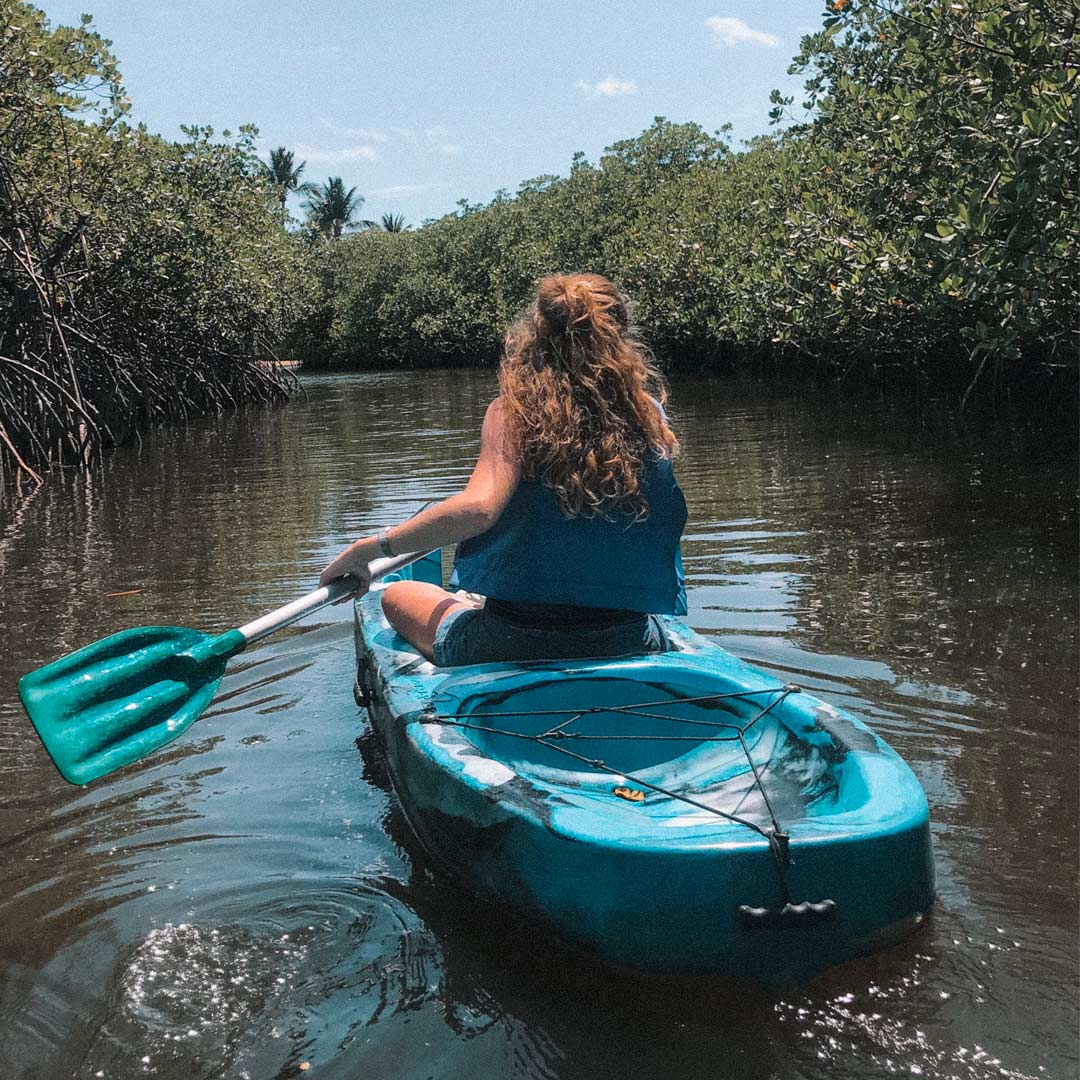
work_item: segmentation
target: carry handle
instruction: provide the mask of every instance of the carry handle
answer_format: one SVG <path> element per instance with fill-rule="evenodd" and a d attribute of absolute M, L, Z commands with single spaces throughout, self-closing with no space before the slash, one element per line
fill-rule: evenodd
<path fill-rule="evenodd" d="M 818 902 L 804 901 L 797 903 L 786 903 L 780 908 L 757 907 L 749 905 L 739 905 L 736 910 L 740 922 L 748 928 L 760 928 L 782 926 L 802 927 L 815 925 L 832 920 L 836 917 L 837 907 L 835 900 L 825 899 Z"/>

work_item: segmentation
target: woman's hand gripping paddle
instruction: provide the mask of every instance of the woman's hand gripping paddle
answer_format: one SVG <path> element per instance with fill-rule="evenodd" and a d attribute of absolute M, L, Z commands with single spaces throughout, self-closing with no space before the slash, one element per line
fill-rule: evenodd
<path fill-rule="evenodd" d="M 217 636 L 181 627 L 145 627 L 123 631 L 83 648 L 22 677 L 18 693 L 34 727 L 62 776 L 73 784 L 86 784 L 140 759 L 173 740 L 197 720 L 212 699 L 229 659 L 251 644 L 325 606 L 346 598 L 358 587 L 352 579 L 342 578 L 250 623 Z M 422 552 L 373 561 L 369 567 L 373 581 L 424 557 Z"/>

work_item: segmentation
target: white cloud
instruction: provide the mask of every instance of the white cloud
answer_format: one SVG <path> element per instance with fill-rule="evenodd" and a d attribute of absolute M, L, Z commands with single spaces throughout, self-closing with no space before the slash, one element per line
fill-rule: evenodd
<path fill-rule="evenodd" d="M 380 159 L 382 153 L 394 154 L 403 146 L 413 147 L 429 155 L 437 154 L 455 158 L 462 153 L 462 147 L 454 139 L 455 133 L 446 124 L 438 123 L 421 128 L 388 127 L 384 129 L 343 127 L 326 118 L 319 118 L 318 125 L 334 136 L 338 146 L 303 144 L 293 147 L 297 158 L 313 165 L 343 165 L 359 162 L 373 162 Z M 380 146 L 378 152 L 373 144 Z"/>
<path fill-rule="evenodd" d="M 320 118 L 320 125 L 335 134 L 344 138 L 360 140 L 367 142 L 385 142 L 389 139 L 386 133 L 378 129 L 342 127 L 325 118 Z"/>
<path fill-rule="evenodd" d="M 295 149 L 295 154 L 297 158 L 305 161 L 309 164 L 318 164 L 335 165 L 362 161 L 375 162 L 378 158 L 376 151 L 368 145 L 356 145 L 330 149 L 326 149 L 305 145 L 298 145 Z"/>
<path fill-rule="evenodd" d="M 448 156 L 458 156 L 461 152 L 461 147 L 452 141 L 453 133 L 447 125 L 440 123 L 425 127 L 423 133 L 429 144 L 442 153 Z"/>
<path fill-rule="evenodd" d="M 374 162 L 378 157 L 376 152 L 372 147 L 365 145 L 357 145 L 343 148 L 339 150 L 330 152 L 340 156 L 341 160 L 349 161 L 362 160 Z"/>
<path fill-rule="evenodd" d="M 753 29 L 739 18 L 715 16 L 705 19 L 705 25 L 712 31 L 715 45 L 729 45 L 750 44 L 771 47 L 779 45 L 779 39 L 774 35 Z"/>
<path fill-rule="evenodd" d="M 596 88 L 596 94 L 603 96 L 615 96 L 634 93 L 636 90 L 636 84 L 632 81 L 625 80 L 609 77 L 597 83 Z"/>
<path fill-rule="evenodd" d="M 409 184 L 395 185 L 372 189 L 367 193 L 369 198 L 392 200 L 403 198 L 442 186 L 434 183 Z"/>
<path fill-rule="evenodd" d="M 595 83 L 591 83 L 584 80 L 578 80 L 575 87 L 583 94 L 593 97 L 611 97 L 636 93 L 636 82 L 620 79 L 613 76 L 608 77 Z"/>

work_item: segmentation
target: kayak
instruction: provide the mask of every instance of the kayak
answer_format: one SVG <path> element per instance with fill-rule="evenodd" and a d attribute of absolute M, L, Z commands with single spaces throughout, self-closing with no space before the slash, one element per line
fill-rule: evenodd
<path fill-rule="evenodd" d="M 713 974 L 775 985 L 802 981 L 831 966 L 896 942 L 925 920 L 935 890 L 926 796 L 909 766 L 859 719 L 739 660 L 675 618 L 663 617 L 674 650 L 650 656 L 440 668 L 425 660 L 385 622 L 379 586 L 355 603 L 358 702 L 366 707 L 406 818 L 424 848 L 474 892 L 502 904 L 609 963 L 649 972 Z M 401 574 L 439 583 L 439 552 Z"/>

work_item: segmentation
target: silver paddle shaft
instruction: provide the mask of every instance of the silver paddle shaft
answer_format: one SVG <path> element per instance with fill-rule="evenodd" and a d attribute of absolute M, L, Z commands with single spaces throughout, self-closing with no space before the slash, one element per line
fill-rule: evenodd
<path fill-rule="evenodd" d="M 357 584 L 349 578 L 345 577 L 334 581 L 282 607 L 238 628 L 239 632 L 249 645 L 298 620 L 355 592 Z M 426 551 L 373 560 L 368 566 L 373 582 L 426 556 Z"/>

